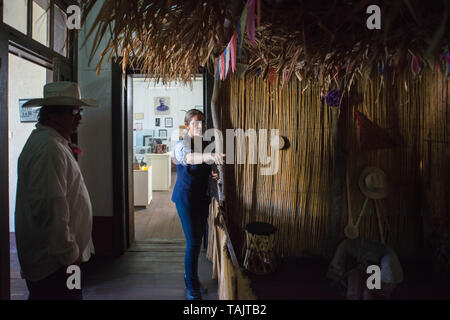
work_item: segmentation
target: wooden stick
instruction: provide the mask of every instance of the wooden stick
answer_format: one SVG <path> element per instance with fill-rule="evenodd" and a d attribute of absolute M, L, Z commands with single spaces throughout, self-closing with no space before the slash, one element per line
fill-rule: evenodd
<path fill-rule="evenodd" d="M 353 225 L 353 222 L 351 210 L 351 201 L 350 194 L 349 177 L 348 170 L 347 170 L 346 174 L 346 178 L 347 196 L 348 214 L 348 223 L 349 225 Z"/>
<path fill-rule="evenodd" d="M 380 236 L 380 241 L 381 239 L 382 244 L 385 244 L 384 233 L 382 224 L 381 219 L 381 218 L 378 205 L 378 202 L 375 198 L 374 200 L 377 217 L 378 224 Z"/>
<path fill-rule="evenodd" d="M 227 238 L 227 245 L 233 265 L 238 268 L 240 267 L 228 232 L 227 225 L 225 218 L 226 214 L 226 206 L 224 189 L 225 179 L 224 170 L 222 165 L 218 165 L 219 176 L 218 187 L 219 206 L 221 215 L 220 216 L 220 221 Z M 219 111 L 218 104 L 219 90 L 220 90 L 219 86 L 220 80 L 215 78 L 212 97 L 211 104 L 211 108 L 212 114 L 213 124 L 216 129 L 220 129 L 219 124 L 219 116 L 218 118 Z M 220 151 L 222 151 L 222 146 L 219 146 Z M 217 147 L 217 140 L 216 142 L 216 149 Z"/>

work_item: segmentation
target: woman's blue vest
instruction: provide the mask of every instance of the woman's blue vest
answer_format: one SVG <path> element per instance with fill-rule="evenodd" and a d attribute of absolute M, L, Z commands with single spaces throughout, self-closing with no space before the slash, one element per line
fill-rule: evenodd
<path fill-rule="evenodd" d="M 212 166 L 205 163 L 194 165 L 185 165 L 178 162 L 176 166 L 177 170 L 177 179 L 174 188 L 171 200 L 176 204 L 181 205 L 187 209 L 199 208 L 210 203 L 209 190 L 209 177 L 211 173 Z M 202 151 L 208 145 L 204 141 Z M 194 150 L 193 145 L 191 150 Z"/>

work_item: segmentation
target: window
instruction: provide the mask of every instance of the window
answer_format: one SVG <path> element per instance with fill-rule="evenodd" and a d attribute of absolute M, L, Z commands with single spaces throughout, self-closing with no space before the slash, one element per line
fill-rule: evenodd
<path fill-rule="evenodd" d="M 27 35 L 27 16 L 28 12 L 27 7 L 27 0 L 3 0 L 3 22 L 7 24 L 21 32 Z"/>
<path fill-rule="evenodd" d="M 63 56 L 67 57 L 69 52 L 68 47 L 68 42 L 69 32 L 67 28 L 67 15 L 65 11 L 64 2 L 55 0 L 3 0 L 3 20 L 2 22 L 19 31 L 25 35 L 52 49 Z"/>
<path fill-rule="evenodd" d="M 59 6 L 54 5 L 54 42 L 53 49 L 57 52 L 66 57 L 67 49 L 66 51 L 67 43 L 66 41 L 67 37 L 67 16 L 65 12 L 58 7 Z"/>
<path fill-rule="evenodd" d="M 32 38 L 47 46 L 50 46 L 50 0 L 33 0 L 32 19 Z"/>

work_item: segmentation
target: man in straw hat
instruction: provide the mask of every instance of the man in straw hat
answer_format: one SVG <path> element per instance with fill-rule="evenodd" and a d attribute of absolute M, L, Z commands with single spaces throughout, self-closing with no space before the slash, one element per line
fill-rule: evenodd
<path fill-rule="evenodd" d="M 75 132 L 80 123 L 83 106 L 90 107 L 98 106 L 94 100 L 80 99 L 80 91 L 78 85 L 72 82 L 55 82 L 44 85 L 44 99 L 31 99 L 22 107 L 42 106 L 39 112 L 39 120 L 27 141 L 19 157 L 18 164 L 18 177 L 15 218 L 17 250 L 22 276 L 26 281 L 30 300 L 39 299 L 82 299 L 81 288 L 69 286 L 67 281 L 74 271 L 67 273 L 67 267 L 71 265 L 79 265 L 89 259 L 93 249 L 91 237 L 92 225 L 92 210 L 89 195 L 79 167 L 73 153 L 81 154 L 81 150 L 72 146 L 70 142 L 70 135 Z"/>

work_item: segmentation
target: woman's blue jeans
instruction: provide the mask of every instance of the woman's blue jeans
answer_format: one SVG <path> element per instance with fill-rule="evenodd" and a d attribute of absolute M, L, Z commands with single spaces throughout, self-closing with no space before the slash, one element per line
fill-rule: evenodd
<path fill-rule="evenodd" d="M 206 203 L 198 205 L 196 209 L 189 209 L 179 203 L 176 203 L 177 212 L 180 218 L 183 230 L 186 240 L 185 263 L 185 273 L 188 281 L 192 279 L 198 279 L 198 260 L 203 236 L 206 230 L 207 219 L 209 211 L 209 205 Z"/>

